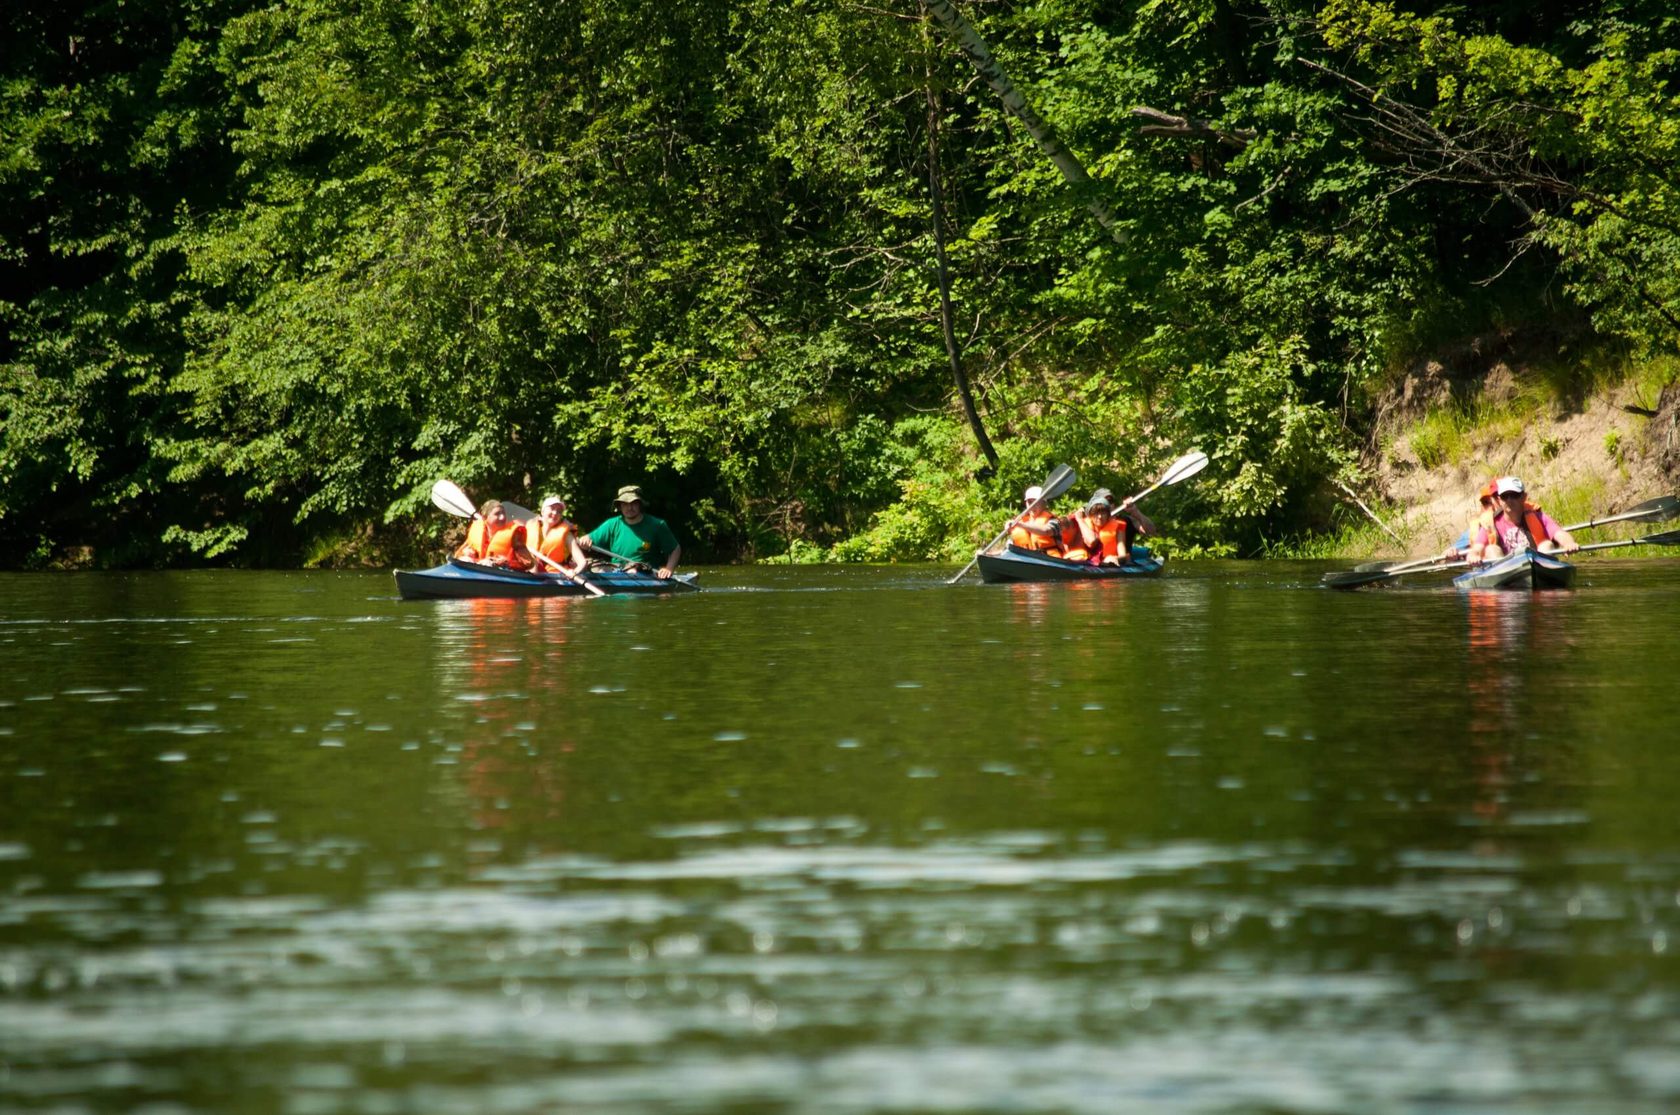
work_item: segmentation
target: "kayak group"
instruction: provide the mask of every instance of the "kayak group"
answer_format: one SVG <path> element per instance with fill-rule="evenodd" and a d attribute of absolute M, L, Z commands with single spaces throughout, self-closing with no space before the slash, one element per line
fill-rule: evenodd
<path fill-rule="evenodd" d="M 1130 500 L 1122 501 L 1116 508 L 1112 492 L 1101 487 L 1078 509 L 1060 516 L 1053 514 L 1045 504 L 1043 487 L 1035 485 L 1026 489 L 1023 495 L 1024 511 L 1015 521 L 1010 533 L 1010 543 L 1019 549 L 1078 564 L 1117 565 L 1130 559 L 1136 538 L 1156 532 L 1155 524 Z"/>
<path fill-rule="evenodd" d="M 585 534 L 566 516 L 567 504 L 559 495 L 546 495 L 536 516 L 509 502 L 491 499 L 475 510 L 463 492 L 445 479 L 433 487 L 433 502 L 450 513 L 473 520 L 465 542 L 453 553 L 448 567 L 409 576 L 448 580 L 450 584 L 418 586 L 416 592 L 467 595 L 472 588 L 453 583 L 466 577 L 496 579 L 497 592 L 551 594 L 559 591 L 550 581 L 593 596 L 618 591 L 695 587 L 691 573 L 674 577 L 683 550 L 666 520 L 647 514 L 639 485 L 621 486 L 614 498 L 614 514 Z M 1207 455 L 1195 450 L 1174 462 L 1154 485 L 1122 501 L 1100 487 L 1074 509 L 1055 512 L 1050 503 L 1069 489 L 1077 477 L 1065 463 L 1023 492 L 1020 510 L 950 583 L 957 583 L 977 562 L 986 581 L 1096 579 L 1157 574 L 1163 563 L 1138 542 L 1158 529 L 1138 504 L 1152 492 L 1200 473 L 1208 465 Z M 1409 573 L 1469 569 L 1454 580 L 1461 588 L 1498 587 L 1527 582 L 1538 588 L 1569 585 L 1575 569 L 1558 557 L 1612 546 L 1680 543 L 1680 531 L 1581 547 L 1571 531 L 1621 521 L 1680 519 L 1680 499 L 1660 496 L 1625 512 L 1564 527 L 1532 499 L 1522 478 L 1507 474 L 1490 480 L 1477 492 L 1477 502 L 1465 531 L 1443 553 L 1413 561 L 1383 561 L 1324 576 L 1328 587 L 1352 588 Z"/>
<path fill-rule="evenodd" d="M 513 518 L 501 500 L 486 500 L 473 519 L 467 538 L 453 556 L 465 560 L 516 571 L 533 571 L 540 565 L 571 576 L 584 572 L 590 565 L 589 553 L 597 553 L 633 568 L 645 569 L 661 580 L 670 578 L 680 561 L 681 547 L 666 521 L 644 513 L 641 489 L 633 484 L 621 487 L 614 499 L 615 514 L 581 537 L 574 523 L 565 517 L 567 505 L 558 494 L 544 497 L 539 515 L 524 521 Z"/>
<path fill-rule="evenodd" d="M 1515 476 L 1504 476 L 1489 481 L 1479 493 L 1479 508 L 1461 537 L 1442 554 L 1442 561 L 1465 560 L 1473 564 L 1495 561 L 1524 550 L 1563 554 L 1576 552 L 1581 548 L 1568 530 L 1560 525 L 1537 504 L 1529 500 L 1523 480 Z"/>

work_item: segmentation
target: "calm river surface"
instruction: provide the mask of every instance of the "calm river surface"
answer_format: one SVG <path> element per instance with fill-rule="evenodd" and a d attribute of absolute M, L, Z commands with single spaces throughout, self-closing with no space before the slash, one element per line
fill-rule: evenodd
<path fill-rule="evenodd" d="M 1429 580 L 1346 594 L 1316 588 L 1323 563 L 1185 563 L 1153 582 L 1092 586 L 943 586 L 952 568 L 707 569 L 707 592 L 669 599 L 402 603 L 388 574 L 217 573 L 0 575 L 0 1110 L 27 1112 L 471 1113 L 802 1112 L 1663 1112 L 1680 1104 L 1680 561 L 1585 562 L 1572 593 L 1464 595 Z"/>

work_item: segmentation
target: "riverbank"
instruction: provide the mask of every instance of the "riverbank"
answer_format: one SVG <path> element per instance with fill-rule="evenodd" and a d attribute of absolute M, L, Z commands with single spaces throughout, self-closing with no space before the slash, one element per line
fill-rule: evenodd
<path fill-rule="evenodd" d="M 1476 490 L 1494 475 L 1519 474 L 1548 512 L 1565 521 L 1611 512 L 1680 488 L 1680 362 L 1670 356 L 1630 362 L 1595 353 L 1573 356 L 1567 348 L 1492 336 L 1412 364 L 1379 395 L 1363 462 L 1372 484 L 1361 496 L 1382 528 L 1364 514 L 1338 536 L 1280 549 L 1279 556 L 1365 557 L 1398 553 L 1417 555 L 1435 552 L 1457 536 L 1474 510 Z M 1594 535 L 1595 539 L 1634 535 L 1635 527 Z"/>

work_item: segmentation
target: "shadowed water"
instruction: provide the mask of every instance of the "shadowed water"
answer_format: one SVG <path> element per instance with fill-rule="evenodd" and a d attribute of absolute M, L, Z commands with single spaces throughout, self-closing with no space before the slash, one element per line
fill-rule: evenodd
<path fill-rule="evenodd" d="M 1680 1106 L 1680 685 L 1680 562 L 1583 562 L 1580 588 L 1556 594 L 1459 593 L 1427 579 L 1347 594 L 1318 589 L 1319 563 L 1172 565 L 1159 581 L 1083 586 L 943 586 L 952 569 L 708 569 L 705 593 L 667 599 L 400 602 L 388 574 L 217 573 L 0 575 L 0 1110 L 48 1112 L 1170 1112 L 1658 1112 Z"/>

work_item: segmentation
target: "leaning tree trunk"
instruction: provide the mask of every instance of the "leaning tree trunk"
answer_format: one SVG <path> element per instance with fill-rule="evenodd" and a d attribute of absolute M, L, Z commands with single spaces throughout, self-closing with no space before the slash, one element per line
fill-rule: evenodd
<path fill-rule="evenodd" d="M 942 332 L 954 381 L 966 416 L 980 448 L 994 473 L 998 463 L 996 451 L 989 439 L 976 407 L 960 354 L 954 330 L 954 314 L 951 300 L 948 261 L 943 232 L 943 206 L 939 172 L 940 163 L 938 138 L 939 112 L 930 74 L 926 94 L 928 110 L 928 164 L 933 232 L 936 258 Z"/>
<path fill-rule="evenodd" d="M 985 42 L 948 0 L 922 0 L 957 42 L 961 50 L 980 75 L 1000 97 L 1007 108 L 1017 116 L 1044 153 L 1051 159 L 1067 183 L 1085 194 L 1087 208 L 1118 243 L 1125 243 L 1126 235 L 1119 225 L 1112 209 L 1097 195 L 1089 177 L 1079 159 L 1063 145 L 1052 129 L 1034 112 L 994 58 Z"/>

